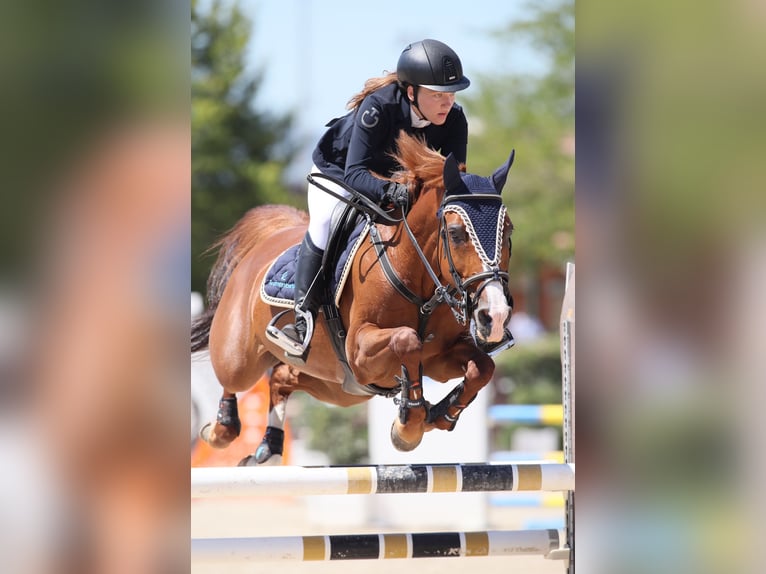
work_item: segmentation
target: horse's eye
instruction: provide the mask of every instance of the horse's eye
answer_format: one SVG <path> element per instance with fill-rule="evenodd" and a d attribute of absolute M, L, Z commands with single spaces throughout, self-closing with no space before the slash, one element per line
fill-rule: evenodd
<path fill-rule="evenodd" d="M 451 225 L 448 229 L 449 236 L 452 243 L 458 245 L 465 243 L 467 240 L 467 234 L 465 230 L 462 226 L 458 225 Z"/>

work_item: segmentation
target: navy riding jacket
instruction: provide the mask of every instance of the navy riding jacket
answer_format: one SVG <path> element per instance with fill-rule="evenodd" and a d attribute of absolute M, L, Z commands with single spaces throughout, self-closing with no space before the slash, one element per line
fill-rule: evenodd
<path fill-rule="evenodd" d="M 459 163 L 465 163 L 467 150 L 467 121 L 461 106 L 454 104 L 442 126 L 430 124 L 424 128 L 415 128 L 411 126 L 410 102 L 396 84 L 392 83 L 368 95 L 357 109 L 340 118 L 333 119 L 327 124 L 329 128 L 319 141 L 312 155 L 314 163 L 322 173 L 342 180 L 348 185 L 375 201 L 381 200 L 388 182 L 373 176 L 370 171 L 387 177 L 401 167 L 388 154 L 396 151 L 395 140 L 401 130 L 424 138 L 428 146 L 446 156 L 452 152 Z"/>

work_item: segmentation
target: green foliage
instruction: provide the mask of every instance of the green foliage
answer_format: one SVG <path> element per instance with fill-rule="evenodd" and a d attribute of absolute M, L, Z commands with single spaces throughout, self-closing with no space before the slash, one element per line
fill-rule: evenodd
<path fill-rule="evenodd" d="M 496 392 L 494 402 L 498 404 L 562 404 L 562 373 L 560 357 L 560 345 L 558 333 L 550 333 L 541 338 L 521 344 L 495 357 L 496 366 L 494 383 Z M 513 434 L 519 427 L 531 425 L 503 424 L 493 428 L 490 437 L 491 450 L 506 450 L 510 444 Z"/>
<path fill-rule="evenodd" d="M 311 429 L 308 444 L 309 448 L 323 453 L 330 458 L 330 463 L 340 465 L 360 464 L 368 461 L 368 440 L 367 407 L 365 403 L 350 407 L 340 408 L 321 403 L 307 396 L 303 408 L 303 418 L 301 422 Z"/>
<path fill-rule="evenodd" d="M 536 340 L 522 343 L 495 358 L 496 366 L 495 377 L 499 382 L 501 399 L 497 402 L 509 402 L 515 404 L 554 404 L 561 403 L 561 385 L 562 375 L 560 355 L 560 345 L 558 333 L 550 333 Z"/>
<path fill-rule="evenodd" d="M 214 0 L 205 13 L 200 12 L 196 1 L 192 5 L 191 24 L 192 102 L 192 289 L 203 292 L 212 259 L 202 259 L 201 254 L 218 236 L 230 228 L 249 208 L 266 203 L 297 203 L 299 199 L 290 196 L 282 182 L 282 174 L 293 153 L 293 147 L 287 139 L 292 117 L 276 117 L 255 108 L 254 101 L 261 79 L 258 74 L 248 74 L 245 69 L 244 51 L 251 35 L 251 23 L 234 3 Z"/>
<path fill-rule="evenodd" d="M 562 266 L 574 256 L 574 5 L 571 0 L 557 0 L 530 4 L 528 8 L 529 19 L 497 31 L 496 36 L 512 50 L 515 39 L 526 39 L 549 61 L 545 73 L 507 76 L 478 76 L 481 89 L 465 97 L 472 130 L 469 145 L 469 170 L 489 174 L 505 160 L 513 147 L 517 150 L 516 158 L 504 193 L 515 228 L 512 266 L 516 270 L 532 274 L 542 266 Z"/>

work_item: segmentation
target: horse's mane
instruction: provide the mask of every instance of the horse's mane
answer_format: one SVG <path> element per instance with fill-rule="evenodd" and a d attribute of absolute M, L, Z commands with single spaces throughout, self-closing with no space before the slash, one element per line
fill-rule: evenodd
<path fill-rule="evenodd" d="M 420 138 L 401 131 L 397 139 L 397 150 L 393 155 L 394 159 L 404 168 L 392 174 L 391 179 L 398 182 L 407 184 L 417 193 L 423 188 L 443 187 L 443 174 L 445 158 L 438 152 L 432 149 Z M 461 164 L 460 169 L 464 170 L 465 166 Z"/>

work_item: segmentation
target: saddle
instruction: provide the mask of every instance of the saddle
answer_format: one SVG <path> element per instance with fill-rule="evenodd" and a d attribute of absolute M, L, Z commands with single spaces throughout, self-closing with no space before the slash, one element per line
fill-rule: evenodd
<path fill-rule="evenodd" d="M 349 204 L 341 203 L 336 207 L 331 220 L 331 232 L 323 258 L 321 277 L 324 288 L 319 293 L 319 311 L 324 314 L 332 345 L 336 355 L 343 367 L 345 375 L 342 386 L 345 392 L 361 396 L 394 395 L 399 389 L 384 389 L 374 385 L 364 386 L 357 382 L 350 368 L 345 350 L 346 330 L 340 315 L 339 306 L 341 294 L 357 249 L 366 237 L 370 223 L 368 218 L 355 206 L 359 204 L 358 198 L 349 199 Z M 267 272 L 261 287 L 261 298 L 269 305 L 287 308 L 275 316 L 267 328 L 275 326 L 282 317 L 294 308 L 294 279 L 299 243 L 284 251 L 274 262 Z M 291 362 L 305 361 L 305 356 L 301 357 L 289 355 Z M 306 352 L 310 353 L 310 345 Z"/>

